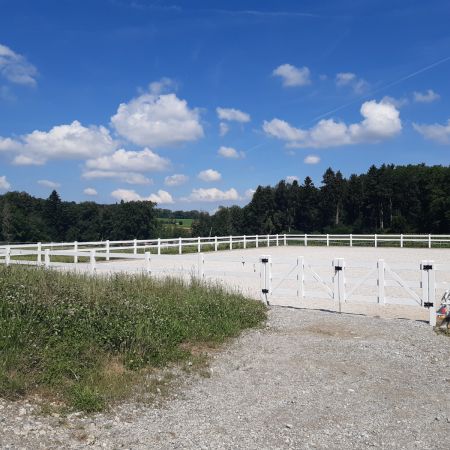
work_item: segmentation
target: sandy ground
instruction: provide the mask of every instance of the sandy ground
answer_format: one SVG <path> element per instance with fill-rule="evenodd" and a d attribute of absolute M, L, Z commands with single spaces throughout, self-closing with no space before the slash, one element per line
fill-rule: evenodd
<path fill-rule="evenodd" d="M 384 317 L 407 318 L 417 320 L 429 320 L 429 311 L 419 305 L 422 297 L 420 265 L 422 261 L 432 261 L 443 270 L 436 271 L 437 297 L 439 302 L 446 287 L 450 288 L 450 249 L 375 248 L 361 247 L 326 247 L 280 246 L 203 253 L 204 262 L 203 267 L 204 279 L 222 283 L 229 288 L 236 289 L 253 298 L 261 298 L 261 269 L 260 256 L 267 255 L 271 256 L 272 292 L 267 299 L 271 305 L 330 310 Z M 194 253 L 179 255 L 152 255 L 149 267 L 153 276 L 176 275 L 187 279 L 198 274 L 199 254 Z M 345 289 L 348 294 L 362 278 L 368 276 L 367 280 L 353 291 L 346 302 L 339 302 L 332 298 L 334 269 L 333 261 L 337 258 L 343 258 L 345 262 Z M 390 273 L 386 270 L 386 304 L 378 304 L 378 293 L 376 263 L 381 259 L 409 286 L 409 290 L 400 286 Z M 97 274 L 120 271 L 132 273 L 147 270 L 144 261 L 115 261 L 98 263 Z M 297 262 L 300 257 L 304 258 L 306 268 L 304 272 L 304 296 L 299 295 L 297 278 L 298 270 Z M 88 270 L 87 265 L 79 264 L 78 270 Z M 323 282 L 316 281 L 311 270 L 320 277 Z"/>

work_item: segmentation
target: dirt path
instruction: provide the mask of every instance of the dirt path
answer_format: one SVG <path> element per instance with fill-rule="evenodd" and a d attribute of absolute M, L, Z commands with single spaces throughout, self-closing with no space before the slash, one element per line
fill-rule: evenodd
<path fill-rule="evenodd" d="M 212 377 L 192 380 L 182 388 L 176 397 L 159 408 L 133 404 L 122 405 L 110 413 L 87 418 L 70 417 L 66 420 L 56 417 L 40 417 L 32 414 L 30 405 L 0 401 L 0 448 L 40 448 L 219 449 L 265 449 L 310 448 L 357 449 L 373 447 L 394 448 L 447 449 L 450 429 L 450 342 L 448 338 L 436 335 L 427 324 L 403 320 L 390 320 L 315 311 L 274 308 L 271 312 L 268 327 L 247 333 L 212 358 Z"/>

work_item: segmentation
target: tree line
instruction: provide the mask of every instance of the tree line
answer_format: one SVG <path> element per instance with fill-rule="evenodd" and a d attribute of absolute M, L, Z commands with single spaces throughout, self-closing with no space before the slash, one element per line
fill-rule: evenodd
<path fill-rule="evenodd" d="M 196 211 L 174 211 L 156 208 L 155 204 L 147 201 L 125 202 L 105 205 L 92 202 L 63 202 L 55 190 L 47 199 L 36 198 L 24 192 L 9 192 L 0 196 L 0 242 L 25 242 L 123 240 L 186 236 L 188 230 L 175 226 L 167 227 L 157 218 L 194 218 L 192 229 L 193 236 L 292 233 L 450 233 L 450 166 L 417 165 L 398 166 L 392 165 L 372 166 L 366 173 L 345 178 L 340 171 L 326 169 L 320 186 L 315 186 L 309 176 L 302 183 L 281 181 L 274 186 L 258 186 L 250 203 L 245 206 L 220 207 L 215 214 Z"/>

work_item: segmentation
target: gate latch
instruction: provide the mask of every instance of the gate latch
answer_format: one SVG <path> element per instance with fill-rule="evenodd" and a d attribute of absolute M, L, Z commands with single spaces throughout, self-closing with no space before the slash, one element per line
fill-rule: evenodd
<path fill-rule="evenodd" d="M 422 270 L 427 271 L 432 270 L 433 268 L 433 266 L 429 264 L 426 264 L 422 266 Z"/>
<path fill-rule="evenodd" d="M 262 293 L 264 294 L 268 294 L 269 292 L 269 290 L 267 289 L 262 289 Z"/>
<path fill-rule="evenodd" d="M 264 263 L 268 263 L 269 261 L 269 259 L 267 258 L 261 258 L 261 262 Z"/>
<path fill-rule="evenodd" d="M 334 267 L 335 271 L 342 271 L 343 267 L 341 266 L 336 266 Z"/>
<path fill-rule="evenodd" d="M 429 308 L 434 306 L 434 303 L 430 302 L 424 302 L 423 306 L 426 308 Z"/>

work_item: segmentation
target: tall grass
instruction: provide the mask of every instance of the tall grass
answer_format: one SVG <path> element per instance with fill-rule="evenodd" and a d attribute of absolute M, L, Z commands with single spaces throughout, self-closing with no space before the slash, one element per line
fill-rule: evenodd
<path fill-rule="evenodd" d="M 72 408 L 90 411 L 100 410 L 110 403 L 129 393 L 139 376 L 147 370 L 183 360 L 191 356 L 189 350 L 190 346 L 224 342 L 227 337 L 235 336 L 243 329 L 257 326 L 265 317 L 265 308 L 261 303 L 247 299 L 237 293 L 231 293 L 216 285 L 207 285 L 194 281 L 188 283 L 175 279 L 156 280 L 145 276 L 114 275 L 110 277 L 98 277 L 26 267 L 8 267 L 0 266 L 0 396 L 14 399 L 35 392 L 49 396 Z"/>

